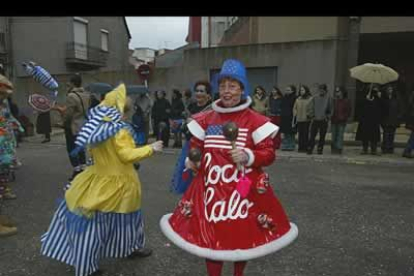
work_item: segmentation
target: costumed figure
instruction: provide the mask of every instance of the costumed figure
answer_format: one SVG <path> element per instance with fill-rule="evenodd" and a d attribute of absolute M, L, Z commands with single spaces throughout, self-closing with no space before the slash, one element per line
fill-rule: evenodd
<path fill-rule="evenodd" d="M 9 185 L 14 179 L 14 169 L 16 166 L 17 161 L 16 154 L 17 141 L 15 135 L 15 130 L 22 132 L 24 131 L 18 120 L 12 116 L 7 98 L 13 91 L 13 87 L 10 81 L 0 74 L 0 198 L 9 199 L 15 199 L 16 195 L 11 190 Z"/>
<path fill-rule="evenodd" d="M 90 110 L 88 121 L 83 126 L 77 137 L 74 154 L 85 146 L 89 146 L 90 153 L 93 158 L 93 164 L 75 177 L 65 194 L 65 198 L 58 207 L 47 232 L 41 237 L 41 254 L 76 267 L 76 276 L 99 275 L 98 264 L 100 258 L 121 258 L 135 256 L 145 257 L 151 255 L 151 250 L 144 247 L 145 240 L 141 207 L 141 184 L 133 163 L 151 156 L 155 151 L 162 151 L 162 142 L 158 141 L 152 144 L 137 148 L 134 139 L 134 132 L 131 126 L 123 121 L 128 110 L 125 106 L 126 100 L 126 86 L 123 83 L 105 96 L 104 100 L 96 107 Z"/>
<path fill-rule="evenodd" d="M 192 135 L 188 158 L 182 160 L 185 173 L 190 170 L 194 172 L 190 185 L 184 177 L 180 183 L 173 183 L 174 191 L 185 192 L 173 213 L 163 216 L 160 222 L 161 230 L 175 245 L 192 254 L 206 259 L 207 271 L 210 276 L 220 276 L 224 260 L 234 262 L 234 275 L 242 276 L 247 261 L 275 252 L 291 243 L 298 236 L 298 230 L 295 224 L 289 222 L 287 215 L 275 195 L 271 186 L 268 174 L 263 171 L 262 167 L 271 165 L 276 157 L 273 147 L 273 139 L 278 131 L 278 127 L 270 122 L 268 118 L 248 108 L 252 101 L 248 93 L 249 86 L 244 66 L 238 60 L 226 60 L 217 78 L 220 98 L 212 104 L 212 110 L 196 114 L 187 126 Z M 180 173 L 175 171 L 174 181 Z M 182 189 L 181 184 L 189 189 Z"/>
<path fill-rule="evenodd" d="M 0 237 L 3 237 L 13 235 L 17 233 L 17 228 L 14 223 L 8 216 L 1 214 L 2 205 L 3 199 L 15 199 L 16 195 L 12 193 L 8 184 L 14 180 L 13 166 L 16 159 L 16 141 L 14 131 L 14 129 L 23 130 L 19 123 L 11 114 L 7 99 L 7 98 L 13 91 L 13 85 L 7 78 L 0 74 Z"/>
<path fill-rule="evenodd" d="M 27 74 L 32 76 L 34 80 L 41 84 L 45 88 L 49 91 L 49 97 L 41 94 L 34 93 L 29 96 L 28 101 L 29 105 L 35 110 L 39 113 L 37 121 L 36 127 L 38 134 L 44 134 L 45 138 L 42 143 L 50 142 L 51 124 L 50 111 L 55 105 L 58 93 L 58 85 L 57 81 L 53 78 L 49 72 L 42 67 L 31 61 L 27 63 L 22 63 L 22 65 Z"/>

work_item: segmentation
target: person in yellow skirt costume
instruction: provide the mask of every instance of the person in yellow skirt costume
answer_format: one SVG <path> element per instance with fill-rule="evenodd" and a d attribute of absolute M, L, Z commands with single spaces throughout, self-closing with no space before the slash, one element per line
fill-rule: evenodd
<path fill-rule="evenodd" d="M 141 185 L 137 172 L 132 164 L 152 155 L 157 151 L 162 151 L 162 142 L 158 141 L 152 144 L 137 148 L 134 139 L 135 133 L 131 126 L 123 121 L 127 105 L 125 84 L 121 84 L 108 94 L 101 104 L 90 110 L 88 120 L 82 128 L 76 140 L 77 147 L 73 153 L 88 147 L 94 163 L 75 177 L 65 194 L 65 198 L 56 211 L 48 230 L 41 238 L 41 254 L 68 264 L 74 266 L 76 271 L 76 276 L 97 275 L 102 274 L 97 265 L 100 258 L 121 258 L 135 256 L 147 257 L 151 253 L 149 249 L 144 249 L 145 241 L 141 208 Z"/>

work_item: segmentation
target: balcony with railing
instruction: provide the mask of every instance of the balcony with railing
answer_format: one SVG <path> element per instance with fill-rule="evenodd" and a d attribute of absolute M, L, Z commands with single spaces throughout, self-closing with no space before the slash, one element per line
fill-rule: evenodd
<path fill-rule="evenodd" d="M 72 42 L 67 44 L 66 62 L 68 65 L 89 67 L 92 69 L 94 68 L 105 67 L 107 63 L 108 56 L 108 52 L 104 51 L 99 48 L 77 43 Z"/>

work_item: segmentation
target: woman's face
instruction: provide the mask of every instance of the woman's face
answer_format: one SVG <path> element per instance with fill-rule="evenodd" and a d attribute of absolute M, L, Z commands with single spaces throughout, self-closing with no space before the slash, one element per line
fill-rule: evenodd
<path fill-rule="evenodd" d="M 306 91 L 304 87 L 301 87 L 300 90 L 300 94 L 301 96 L 305 95 Z"/>
<path fill-rule="evenodd" d="M 393 87 L 388 87 L 387 90 L 387 94 L 390 98 L 393 94 Z"/>
<path fill-rule="evenodd" d="M 293 92 L 291 88 L 292 87 L 287 86 L 289 87 L 286 87 L 285 92 L 287 94 L 291 94 Z"/>
<path fill-rule="evenodd" d="M 224 107 L 231 107 L 235 106 L 240 103 L 243 91 L 238 81 L 231 79 L 225 79 L 220 82 L 219 87 L 219 93 L 221 101 Z"/>
<path fill-rule="evenodd" d="M 340 88 L 338 87 L 336 87 L 335 92 L 335 96 L 338 98 L 342 98 L 343 96 L 343 94 Z"/>
<path fill-rule="evenodd" d="M 195 98 L 198 104 L 203 104 L 209 100 L 209 96 L 206 89 L 205 85 L 200 85 L 202 84 L 198 85 L 197 84 L 195 91 Z"/>
<path fill-rule="evenodd" d="M 275 97 L 278 95 L 277 92 L 277 90 L 276 89 L 272 89 L 272 96 Z"/>
<path fill-rule="evenodd" d="M 256 90 L 256 94 L 260 96 L 261 96 L 265 93 L 264 92 L 262 89 L 258 88 Z"/>
<path fill-rule="evenodd" d="M 157 94 L 157 98 L 160 99 L 164 98 L 164 93 L 162 91 L 158 91 Z"/>

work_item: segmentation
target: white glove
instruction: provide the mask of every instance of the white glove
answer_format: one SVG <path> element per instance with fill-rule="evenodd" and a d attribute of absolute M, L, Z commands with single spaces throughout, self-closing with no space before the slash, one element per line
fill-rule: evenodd
<path fill-rule="evenodd" d="M 153 151 L 158 152 L 162 152 L 163 148 L 163 142 L 161 141 L 157 141 L 151 144 L 150 145 L 153 150 Z"/>

